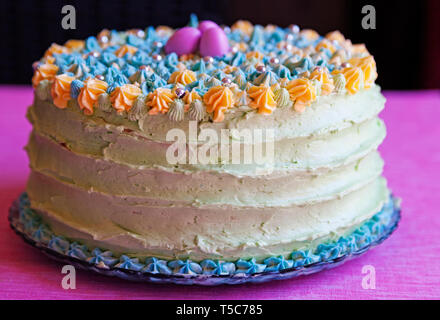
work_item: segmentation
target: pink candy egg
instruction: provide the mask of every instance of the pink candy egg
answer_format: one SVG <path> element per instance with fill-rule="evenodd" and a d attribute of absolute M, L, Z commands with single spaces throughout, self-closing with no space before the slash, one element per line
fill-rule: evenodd
<path fill-rule="evenodd" d="M 219 28 L 219 27 L 215 22 L 208 20 L 203 20 L 205 21 L 200 22 L 198 28 L 202 33 L 206 31 L 206 30 L 210 28 L 215 27 Z"/>
<path fill-rule="evenodd" d="M 201 35 L 201 31 L 199 29 L 191 27 L 185 27 L 176 31 L 168 40 L 165 46 L 165 50 L 166 54 L 174 52 L 178 55 L 188 54 L 192 53 L 196 51 L 199 44 L 200 39 Z"/>
<path fill-rule="evenodd" d="M 222 29 L 218 27 L 211 27 L 204 31 L 200 40 L 200 54 L 203 56 L 221 56 L 225 54 L 229 51 L 229 45 L 228 40 L 226 35 Z"/>

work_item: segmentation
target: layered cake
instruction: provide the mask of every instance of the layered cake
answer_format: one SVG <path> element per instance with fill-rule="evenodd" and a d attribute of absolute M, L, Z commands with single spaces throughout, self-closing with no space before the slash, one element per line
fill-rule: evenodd
<path fill-rule="evenodd" d="M 353 44 L 336 30 L 325 35 L 293 25 L 286 28 L 254 25 L 247 21 L 238 21 L 230 27 L 221 27 L 210 21 L 200 22 L 193 16 L 188 26 L 176 30 L 163 26 L 121 32 L 105 30 L 85 40 L 70 40 L 63 45 L 53 44 L 34 66 L 33 86 L 36 95 L 27 113 L 33 129 L 26 149 L 30 160 L 31 173 L 22 203 L 26 208 L 22 216 L 32 238 L 64 254 L 104 267 L 119 267 L 154 273 L 216 274 L 257 273 L 301 266 L 340 256 L 368 244 L 380 231 L 390 215 L 390 193 L 382 176 L 383 162 L 377 150 L 385 135 L 385 125 L 378 117 L 386 102 L 378 87 L 375 60 L 363 44 Z M 251 150 L 252 160 L 246 159 L 246 151 Z"/>

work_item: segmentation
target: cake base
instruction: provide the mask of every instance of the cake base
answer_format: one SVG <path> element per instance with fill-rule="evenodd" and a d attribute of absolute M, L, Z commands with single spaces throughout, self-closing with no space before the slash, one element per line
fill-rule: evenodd
<path fill-rule="evenodd" d="M 389 200 L 379 212 L 349 235 L 342 237 L 337 242 L 321 244 L 312 252 L 297 251 L 292 253 L 291 260 L 280 257 L 272 257 L 259 264 L 253 260 L 240 260 L 234 263 L 228 263 L 206 260 L 199 264 L 188 260 L 165 261 L 152 258 L 140 264 L 139 259 L 123 256 L 114 258 L 110 251 L 103 252 L 97 249 L 90 252 L 85 246 L 56 235 L 42 222 L 40 216 L 29 207 L 27 196 L 24 192 L 12 205 L 9 212 L 9 220 L 11 228 L 28 243 L 52 258 L 62 263 L 108 276 L 114 276 L 127 280 L 139 282 L 170 283 L 185 285 L 195 284 L 209 286 L 225 284 L 238 284 L 250 282 L 257 283 L 275 280 L 287 279 L 309 274 L 335 267 L 351 259 L 359 256 L 388 238 L 397 227 L 400 219 L 400 199 L 391 196 Z"/>

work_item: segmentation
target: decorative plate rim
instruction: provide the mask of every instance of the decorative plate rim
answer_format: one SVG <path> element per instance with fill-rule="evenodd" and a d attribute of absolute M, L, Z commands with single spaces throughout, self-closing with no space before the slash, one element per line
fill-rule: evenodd
<path fill-rule="evenodd" d="M 65 264 L 69 264 L 82 269 L 89 270 L 102 275 L 117 277 L 126 280 L 137 282 L 164 283 L 170 283 L 182 285 L 193 285 L 212 286 L 226 284 L 256 283 L 293 278 L 314 273 L 335 267 L 343 263 L 361 255 L 370 249 L 380 244 L 390 236 L 397 229 L 401 216 L 401 211 L 399 199 L 391 195 L 390 200 L 393 206 L 389 222 L 385 226 L 377 238 L 368 243 L 364 246 L 353 251 L 350 251 L 340 256 L 303 265 L 304 266 L 291 267 L 275 271 L 266 271 L 250 274 L 243 273 L 228 275 L 206 274 L 169 274 L 154 273 L 146 271 L 140 271 L 108 266 L 105 268 L 100 267 L 90 262 L 58 252 L 42 242 L 38 242 L 28 235 L 24 230 L 23 224 L 19 219 L 19 202 L 20 196 L 13 202 L 9 209 L 8 219 L 10 226 L 14 232 L 22 238 L 25 242 L 38 249 L 47 256 L 57 261 Z"/>

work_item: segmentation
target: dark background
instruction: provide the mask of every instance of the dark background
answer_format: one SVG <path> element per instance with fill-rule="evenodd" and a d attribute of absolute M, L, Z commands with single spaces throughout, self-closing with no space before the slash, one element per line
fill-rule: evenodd
<path fill-rule="evenodd" d="M 173 27 L 181 27 L 188 23 L 190 13 L 195 12 L 201 20 L 206 19 L 213 20 L 218 23 L 230 25 L 238 19 L 247 19 L 256 24 L 265 25 L 269 23 L 285 26 L 294 23 L 303 28 L 313 28 L 322 34 L 338 29 L 355 43 L 364 42 L 377 61 L 379 77 L 377 82 L 385 89 L 413 89 L 440 88 L 440 0 L 414 1 L 399 1 L 309 0 L 214 0 L 197 1 L 193 0 L 126 0 L 72 0 L 68 1 L 46 0 L 37 1 L 1 0 L 0 9 L 0 83 L 15 83 L 30 84 L 32 73 L 31 64 L 42 56 L 45 50 L 53 42 L 61 44 L 71 38 L 83 39 L 90 35 L 95 35 L 103 28 L 123 30 L 136 27 L 144 29 L 148 25 L 169 25 Z M 61 25 L 61 8 L 68 3 L 76 8 L 76 30 L 62 30 Z M 361 26 L 362 15 L 361 10 L 366 3 L 376 7 L 376 30 L 364 30 Z"/>

